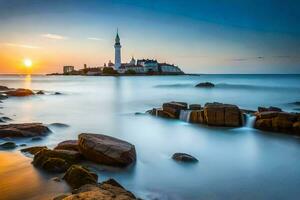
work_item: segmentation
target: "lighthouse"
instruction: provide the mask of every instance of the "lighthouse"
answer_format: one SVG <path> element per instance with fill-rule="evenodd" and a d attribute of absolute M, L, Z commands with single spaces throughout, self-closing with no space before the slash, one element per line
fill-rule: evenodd
<path fill-rule="evenodd" d="M 118 34 L 118 30 L 117 29 L 117 33 L 116 35 L 114 49 L 115 47 L 115 70 L 119 70 L 119 69 L 121 66 L 121 49 L 120 38 Z"/>

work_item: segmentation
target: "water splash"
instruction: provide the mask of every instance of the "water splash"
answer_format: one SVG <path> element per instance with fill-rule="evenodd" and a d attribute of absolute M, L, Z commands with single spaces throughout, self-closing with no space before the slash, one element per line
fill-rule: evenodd
<path fill-rule="evenodd" d="M 245 127 L 249 128 L 253 128 L 254 126 L 255 121 L 256 117 L 252 115 L 248 114 L 246 114 L 246 122 Z"/>

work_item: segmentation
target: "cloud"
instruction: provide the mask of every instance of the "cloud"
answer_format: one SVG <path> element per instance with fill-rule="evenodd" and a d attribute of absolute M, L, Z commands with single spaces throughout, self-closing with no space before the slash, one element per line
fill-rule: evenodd
<path fill-rule="evenodd" d="M 95 40 L 99 41 L 104 40 L 102 38 L 90 37 L 86 39 L 91 40 Z"/>
<path fill-rule="evenodd" d="M 5 43 L 6 46 L 19 47 L 23 48 L 36 49 L 41 47 L 26 44 L 22 44 L 12 43 Z"/>
<path fill-rule="evenodd" d="M 67 37 L 60 35 L 56 34 L 52 34 L 48 33 L 46 34 L 42 34 L 41 36 L 49 39 L 62 40 L 67 39 Z"/>

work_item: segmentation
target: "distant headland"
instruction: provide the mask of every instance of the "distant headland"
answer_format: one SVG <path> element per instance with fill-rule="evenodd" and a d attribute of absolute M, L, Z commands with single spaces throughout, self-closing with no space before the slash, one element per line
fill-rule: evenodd
<path fill-rule="evenodd" d="M 75 71 L 75 67 L 71 65 L 69 66 L 63 66 L 63 73 L 53 73 L 47 75 L 79 75 L 94 76 L 98 76 L 105 75 L 103 76 L 111 75 L 115 76 L 130 75 L 181 75 L 185 74 L 179 67 L 173 64 L 165 63 L 161 63 L 156 60 L 152 59 L 140 59 L 136 60 L 133 56 L 130 61 L 131 62 L 125 63 L 121 62 L 121 47 L 120 39 L 118 31 L 117 32 L 114 45 L 115 51 L 115 61 L 113 64 L 110 60 L 107 64 L 105 63 L 100 67 L 88 67 L 85 63 L 83 68 Z"/>

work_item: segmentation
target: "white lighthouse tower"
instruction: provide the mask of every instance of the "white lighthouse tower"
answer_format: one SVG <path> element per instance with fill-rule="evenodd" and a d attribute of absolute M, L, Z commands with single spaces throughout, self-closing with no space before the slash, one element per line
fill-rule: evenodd
<path fill-rule="evenodd" d="M 121 66 L 121 48 L 120 39 L 118 33 L 118 29 L 117 32 L 117 36 L 116 34 L 114 49 L 115 47 L 115 70 L 119 70 L 119 69 Z"/>

